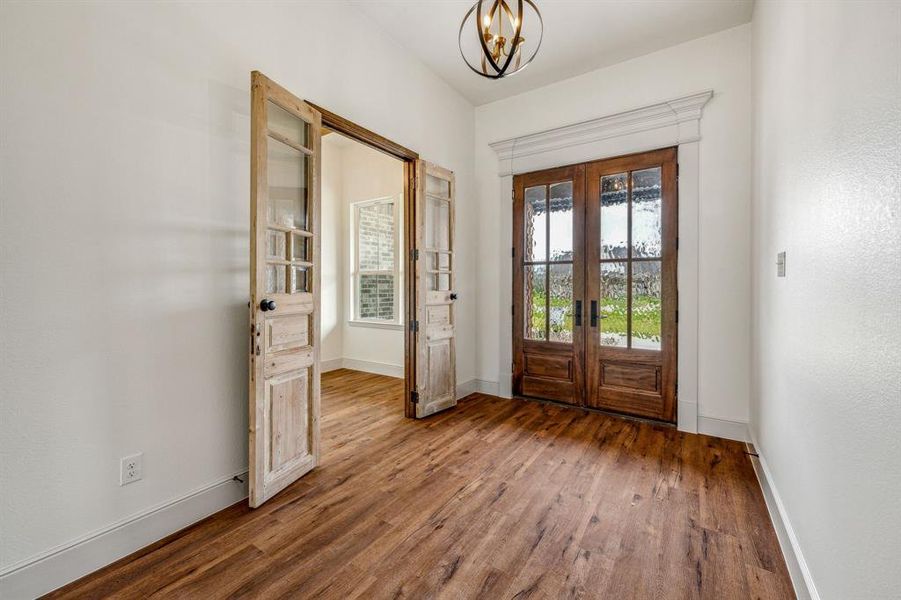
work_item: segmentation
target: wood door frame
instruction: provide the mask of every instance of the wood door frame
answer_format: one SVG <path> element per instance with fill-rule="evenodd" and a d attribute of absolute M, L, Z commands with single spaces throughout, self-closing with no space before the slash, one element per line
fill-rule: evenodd
<path fill-rule="evenodd" d="M 415 261 L 413 255 L 415 249 L 416 217 L 416 165 L 419 158 L 419 154 L 325 108 L 308 99 L 304 100 L 321 113 L 322 127 L 340 134 L 402 161 L 404 169 L 404 252 L 405 268 L 403 274 L 404 328 L 404 416 L 410 418 L 415 418 L 415 405 L 412 401 L 412 392 L 415 388 L 416 362 L 416 334 L 410 325 L 416 318 Z"/>

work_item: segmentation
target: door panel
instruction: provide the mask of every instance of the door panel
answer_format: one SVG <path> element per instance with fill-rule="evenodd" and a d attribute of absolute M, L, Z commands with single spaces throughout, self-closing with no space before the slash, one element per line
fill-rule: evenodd
<path fill-rule="evenodd" d="M 415 417 L 422 418 L 456 405 L 455 344 L 455 314 L 454 305 L 457 295 L 455 291 L 454 230 L 455 186 L 453 172 L 424 161 L 417 161 L 417 186 L 415 214 L 416 223 L 415 246 L 418 258 L 416 262 L 417 327 L 415 332 L 416 362 Z"/>
<path fill-rule="evenodd" d="M 583 394 L 583 347 L 582 302 L 584 274 L 584 257 L 579 250 L 583 242 L 584 208 L 584 169 L 577 165 L 514 177 L 514 333 L 514 376 L 513 383 L 514 393 L 550 399 L 580 405 Z"/>
<path fill-rule="evenodd" d="M 251 126 L 251 273 L 249 389 L 249 504 L 255 508 L 316 466 L 319 455 L 319 186 L 321 117 L 315 110 L 258 72 L 252 73 Z"/>
<path fill-rule="evenodd" d="M 514 393 L 670 421 L 675 419 L 676 309 L 676 151 L 672 148 L 517 176 L 514 180 L 514 365 L 513 385 Z"/>
<path fill-rule="evenodd" d="M 586 405 L 671 422 L 675 421 L 676 299 L 676 151 L 671 148 L 651 152 L 589 163 L 586 168 L 586 215 L 587 293 L 592 303 L 597 302 L 597 311 L 592 310 L 586 346 L 588 385 Z"/>

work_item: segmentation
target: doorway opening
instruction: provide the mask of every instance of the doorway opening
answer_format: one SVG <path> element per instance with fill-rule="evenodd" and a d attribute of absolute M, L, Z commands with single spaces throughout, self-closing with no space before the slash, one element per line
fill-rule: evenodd
<path fill-rule="evenodd" d="M 404 161 L 324 126 L 321 147 L 321 343 L 320 358 L 322 367 L 324 400 L 321 410 L 324 421 L 330 418 L 329 388 L 358 389 L 362 385 L 378 384 L 396 402 L 402 397 L 405 377 L 405 330 L 406 310 L 404 294 L 407 271 L 404 256 L 406 206 L 404 202 L 406 183 Z M 356 402 L 382 402 L 384 398 L 361 394 Z"/>
<path fill-rule="evenodd" d="M 515 394 L 675 423 L 676 392 L 677 254 L 677 168 L 675 147 L 514 176 L 514 250 L 513 389 Z"/>

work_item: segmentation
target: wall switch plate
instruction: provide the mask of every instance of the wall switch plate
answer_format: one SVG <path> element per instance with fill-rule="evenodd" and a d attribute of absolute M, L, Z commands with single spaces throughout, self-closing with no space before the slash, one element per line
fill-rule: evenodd
<path fill-rule="evenodd" d="M 122 486 L 141 480 L 143 475 L 143 453 L 138 453 L 121 458 L 120 463 L 120 486 Z"/>
<path fill-rule="evenodd" d="M 785 277 L 785 267 L 786 255 L 785 251 L 777 253 L 777 277 Z"/>

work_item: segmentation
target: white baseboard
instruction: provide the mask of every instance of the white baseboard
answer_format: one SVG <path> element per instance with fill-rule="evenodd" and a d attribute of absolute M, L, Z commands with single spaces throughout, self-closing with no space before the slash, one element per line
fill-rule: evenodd
<path fill-rule="evenodd" d="M 155 506 L 72 541 L 10 566 L 0 573 L 0 599 L 23 600 L 37 597 L 63 586 L 205 518 L 247 497 L 247 484 L 234 481 L 236 475 L 246 481 L 246 470 L 209 484 L 180 497 Z"/>
<path fill-rule="evenodd" d="M 697 416 L 697 425 L 698 433 L 731 440 L 746 442 L 750 441 L 748 423 L 732 421 L 702 416 Z"/>
<path fill-rule="evenodd" d="M 761 487 L 764 497 L 786 564 L 798 600 L 821 600 L 790 521 L 765 459 L 753 434 L 749 429 L 749 447 L 752 453 L 757 453 L 757 457 L 751 456 L 751 461 Z"/>
<path fill-rule="evenodd" d="M 457 401 L 477 391 L 477 380 L 473 379 L 465 382 L 458 382 L 456 386 L 456 395 Z"/>
<path fill-rule="evenodd" d="M 320 365 L 322 373 L 324 373 L 342 368 L 343 366 L 343 358 L 334 358 L 336 359 L 321 360 Z"/>
<path fill-rule="evenodd" d="M 336 370 L 342 368 L 399 378 L 404 378 L 404 366 L 378 362 L 346 358 L 338 358 L 321 361 L 321 371 L 323 373 Z"/>
<path fill-rule="evenodd" d="M 682 400 L 678 400 L 677 425 L 677 430 L 692 433 L 698 433 L 698 416 L 697 403 Z"/>
<path fill-rule="evenodd" d="M 478 379 L 472 379 L 466 382 L 457 384 L 457 395 L 458 399 L 462 398 L 473 393 L 480 393 L 489 395 L 498 396 L 498 386 L 497 382 Z"/>

